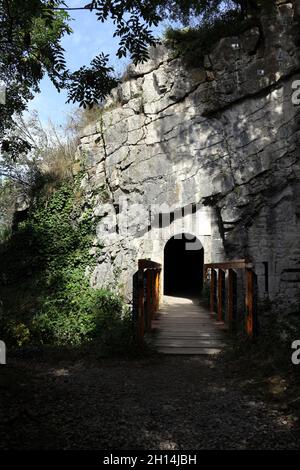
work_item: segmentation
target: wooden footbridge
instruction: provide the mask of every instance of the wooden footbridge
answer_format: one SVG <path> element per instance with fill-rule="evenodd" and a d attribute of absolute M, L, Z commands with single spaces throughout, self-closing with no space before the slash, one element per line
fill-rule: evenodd
<path fill-rule="evenodd" d="M 256 276 L 252 264 L 245 260 L 236 260 L 228 262 L 204 264 L 205 281 L 210 287 L 210 309 L 200 304 L 200 297 L 195 299 L 180 297 L 162 296 L 160 290 L 161 265 L 149 260 L 138 260 L 137 292 L 134 301 L 134 306 L 136 325 L 136 332 L 138 340 L 142 345 L 146 337 L 160 353 L 169 354 L 187 354 L 196 355 L 219 353 L 231 334 L 242 328 L 249 337 L 253 337 L 257 332 L 256 295 Z M 245 302 L 239 302 L 239 292 L 245 296 Z M 237 271 L 240 271 L 240 284 L 238 290 Z M 239 304 L 243 305 L 239 311 Z"/>
<path fill-rule="evenodd" d="M 177 297 L 165 296 L 161 307 L 152 323 L 152 342 L 158 352 L 168 354 L 212 354 L 219 353 L 226 340 L 223 322 L 217 322 L 215 318 L 209 314 L 207 309 L 199 305 L 199 299 L 193 299 Z"/>

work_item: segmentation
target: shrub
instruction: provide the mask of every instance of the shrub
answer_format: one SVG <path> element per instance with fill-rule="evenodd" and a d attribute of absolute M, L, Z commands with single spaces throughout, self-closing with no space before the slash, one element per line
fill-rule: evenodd
<path fill-rule="evenodd" d="M 21 322 L 11 321 L 8 325 L 8 331 L 9 329 L 11 335 L 15 340 L 18 346 L 21 347 L 26 345 L 30 342 L 31 338 L 31 334 L 29 329 L 25 324 Z"/>
<path fill-rule="evenodd" d="M 131 322 L 122 300 L 118 295 L 103 289 L 95 289 L 85 286 L 81 291 L 79 296 L 73 292 L 69 299 L 69 306 L 66 300 L 61 302 L 54 300 L 50 300 L 44 304 L 44 311 L 36 316 L 32 321 L 31 328 L 35 336 L 40 342 L 48 344 L 55 344 L 61 346 L 80 346 L 87 343 L 96 342 L 103 348 L 118 348 L 125 341 L 130 343 L 131 329 Z"/>
<path fill-rule="evenodd" d="M 91 288 L 85 274 L 86 270 L 94 264 L 94 256 L 89 253 L 95 234 L 95 220 L 90 209 L 82 211 L 80 198 L 78 196 L 80 181 L 79 175 L 76 181 L 68 180 L 60 183 L 51 195 L 41 192 L 31 207 L 28 219 L 19 225 L 19 230 L 0 248 L 2 261 L 0 276 L 4 282 L 2 314 L 0 320 L 0 329 L 7 342 L 19 346 L 30 342 L 52 345 L 77 347 L 87 343 L 96 342 L 104 349 L 117 348 L 131 342 L 131 322 L 122 300 L 119 296 L 106 290 Z"/>

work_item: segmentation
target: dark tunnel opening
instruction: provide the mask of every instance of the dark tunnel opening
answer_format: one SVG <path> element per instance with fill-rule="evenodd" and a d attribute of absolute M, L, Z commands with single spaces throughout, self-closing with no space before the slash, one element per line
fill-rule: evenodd
<path fill-rule="evenodd" d="M 166 243 L 164 251 L 164 295 L 183 297 L 191 297 L 200 296 L 203 285 L 203 274 L 204 252 L 201 242 L 194 236 L 187 234 L 181 234 L 173 237 Z"/>

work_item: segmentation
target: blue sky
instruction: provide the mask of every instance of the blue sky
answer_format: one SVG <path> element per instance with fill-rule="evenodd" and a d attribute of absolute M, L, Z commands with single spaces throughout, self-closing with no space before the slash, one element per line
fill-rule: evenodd
<path fill-rule="evenodd" d="M 117 72 L 123 72 L 129 59 L 118 60 L 115 54 L 118 44 L 118 39 L 113 38 L 114 28 L 112 22 L 100 23 L 97 19 L 95 14 L 88 11 L 73 11 L 70 13 L 72 18 L 71 26 L 74 31 L 72 35 L 63 38 L 62 44 L 66 52 L 67 67 L 71 70 L 75 70 L 83 65 L 87 65 L 100 51 L 111 55 L 110 59 L 112 64 Z M 65 121 L 67 116 L 73 111 L 76 105 L 70 104 L 66 105 L 66 92 L 59 93 L 47 77 L 41 81 L 41 92 L 30 102 L 28 107 L 29 111 L 34 110 L 38 111 L 42 123 L 46 126 L 50 120 L 56 124 L 61 124 Z M 81 6 L 85 4 L 82 0 L 70 0 L 67 5 L 71 7 Z M 160 36 L 167 25 L 161 25 L 153 30 L 156 36 Z"/>

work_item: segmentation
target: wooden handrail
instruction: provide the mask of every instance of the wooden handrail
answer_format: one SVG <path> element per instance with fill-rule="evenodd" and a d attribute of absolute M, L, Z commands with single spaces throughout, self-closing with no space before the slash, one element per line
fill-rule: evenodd
<path fill-rule="evenodd" d="M 204 268 L 207 269 L 209 268 L 226 270 L 229 269 L 240 269 L 253 268 L 253 264 L 247 260 L 245 259 L 238 259 L 240 260 L 224 261 L 226 262 L 210 263 L 204 264 Z"/>
<path fill-rule="evenodd" d="M 137 331 L 138 341 L 141 345 L 145 333 L 151 330 L 152 326 L 152 322 L 154 319 L 155 315 L 159 308 L 160 292 L 160 283 L 161 265 L 153 261 L 146 259 L 140 259 L 138 262 L 138 300 L 137 323 Z"/>
<path fill-rule="evenodd" d="M 141 269 L 160 269 L 161 271 L 161 264 L 160 264 L 149 259 L 139 259 L 138 262 L 138 268 Z"/>
<path fill-rule="evenodd" d="M 257 332 L 256 284 L 256 276 L 253 265 L 248 259 L 240 259 L 223 262 L 204 264 L 205 276 L 207 280 L 209 270 L 210 272 L 210 309 L 211 313 L 217 312 L 217 320 L 227 322 L 231 331 L 235 330 L 236 324 L 237 286 L 237 273 L 234 271 L 240 269 L 244 271 L 245 287 L 245 318 L 244 325 L 247 335 L 252 339 Z M 227 275 L 227 302 L 225 306 L 224 299 L 226 273 Z M 217 304 L 215 309 L 215 300 L 217 292 Z M 224 310 L 226 312 L 225 319 L 223 314 Z"/>

